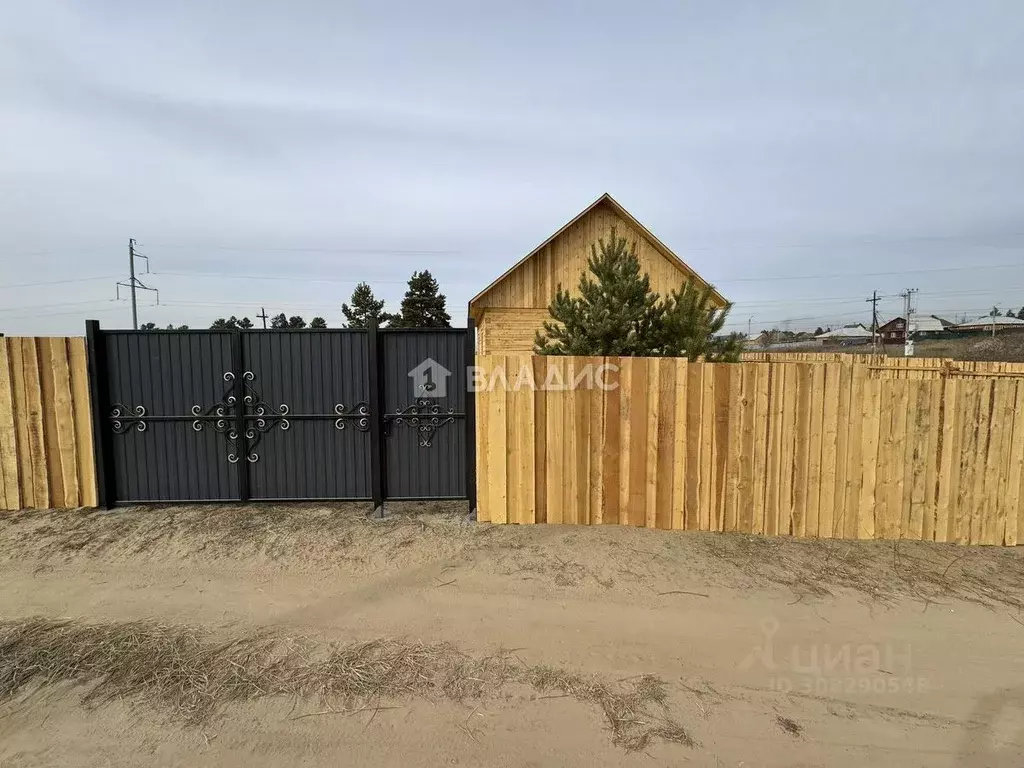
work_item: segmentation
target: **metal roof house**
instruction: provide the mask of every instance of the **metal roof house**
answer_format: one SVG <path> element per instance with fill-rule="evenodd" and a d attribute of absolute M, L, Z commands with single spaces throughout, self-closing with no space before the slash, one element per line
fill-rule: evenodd
<path fill-rule="evenodd" d="M 1003 316 L 988 316 L 980 318 L 976 320 L 958 324 L 953 327 L 954 331 L 970 333 L 983 331 L 994 332 L 1000 332 L 1011 331 L 1015 332 L 1024 331 L 1024 320 L 1017 318 Z"/>
<path fill-rule="evenodd" d="M 872 332 L 864 327 L 861 323 L 832 330 L 814 337 L 822 343 L 853 343 L 870 342 L 872 338 Z"/>

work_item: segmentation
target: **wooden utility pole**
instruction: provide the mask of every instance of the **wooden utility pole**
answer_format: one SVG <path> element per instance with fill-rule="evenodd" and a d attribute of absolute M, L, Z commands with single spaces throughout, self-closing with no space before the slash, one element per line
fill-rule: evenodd
<path fill-rule="evenodd" d="M 262 320 L 263 329 L 266 330 L 267 326 L 267 322 L 268 316 L 265 311 L 265 307 L 261 307 L 261 313 L 256 316 Z"/>
<path fill-rule="evenodd" d="M 872 321 L 871 325 L 872 339 L 872 353 L 877 354 L 877 330 L 878 326 L 877 307 L 878 299 L 877 290 L 873 291 L 872 297 L 866 300 L 867 302 L 872 304 Z"/>

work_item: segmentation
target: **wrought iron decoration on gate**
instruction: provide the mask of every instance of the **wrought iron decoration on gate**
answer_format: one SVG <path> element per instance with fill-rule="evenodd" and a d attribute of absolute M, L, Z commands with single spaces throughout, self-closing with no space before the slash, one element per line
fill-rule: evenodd
<path fill-rule="evenodd" d="M 286 432 L 291 426 L 290 407 L 286 402 L 276 407 L 266 402 L 252 384 L 256 377 L 252 371 L 244 371 L 243 376 L 243 407 L 247 409 L 243 415 L 246 426 L 244 433 L 245 459 L 252 464 L 259 461 L 260 456 L 255 450 L 265 436 L 277 427 Z M 204 410 L 201 405 L 192 405 L 192 414 L 197 417 L 192 424 L 192 429 L 200 433 L 209 422 L 213 429 L 226 437 L 234 449 L 226 458 L 231 463 L 238 463 L 241 441 L 237 430 L 232 423 L 238 419 L 234 410 L 237 400 L 233 393 L 235 374 L 228 370 L 222 376 L 229 385 L 220 402 Z M 334 419 L 335 429 L 344 430 L 348 421 L 355 420 L 355 429 L 368 432 L 370 415 L 368 404 L 361 402 L 350 408 L 341 403 L 335 404 L 333 413 L 323 414 L 302 414 L 291 417 L 305 420 L 322 419 Z"/>
<path fill-rule="evenodd" d="M 386 424 L 394 423 L 395 425 L 415 428 L 419 433 L 418 443 L 420 447 L 431 447 L 433 437 L 437 429 L 445 425 L 454 423 L 456 418 L 464 418 L 466 414 L 457 412 L 452 408 L 444 409 L 438 402 L 423 398 L 418 398 L 415 403 L 397 411 L 393 414 L 385 414 Z"/>

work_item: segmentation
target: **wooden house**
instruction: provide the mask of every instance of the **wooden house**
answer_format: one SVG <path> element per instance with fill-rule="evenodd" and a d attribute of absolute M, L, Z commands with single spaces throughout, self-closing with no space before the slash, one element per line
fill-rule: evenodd
<path fill-rule="evenodd" d="M 587 261 L 593 245 L 600 239 L 608 239 L 614 226 L 617 236 L 635 244 L 642 271 L 650 275 L 651 289 L 663 295 L 691 280 L 703 288 L 709 284 L 607 193 L 599 198 L 473 298 L 469 305 L 469 311 L 478 328 L 478 352 L 482 354 L 523 352 L 532 350 L 536 331 L 541 329 L 543 321 L 550 319 L 548 307 L 559 286 L 575 292 L 582 274 L 588 270 Z M 728 301 L 714 290 L 711 298 L 716 307 L 724 307 Z"/>

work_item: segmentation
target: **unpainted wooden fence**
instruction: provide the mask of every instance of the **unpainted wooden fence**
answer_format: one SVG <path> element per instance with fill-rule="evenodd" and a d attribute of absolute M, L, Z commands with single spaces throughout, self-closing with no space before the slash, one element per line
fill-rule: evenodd
<path fill-rule="evenodd" d="M 78 337 L 0 338 L 0 495 L 0 509 L 93 506 L 97 505 L 85 339 Z"/>
<path fill-rule="evenodd" d="M 655 358 L 548 358 L 523 355 L 482 355 L 477 408 L 478 518 L 496 523 L 622 524 L 655 528 L 828 538 L 918 539 L 978 544 L 1016 544 L 1024 526 L 1024 365 L 1014 372 L 1012 364 L 956 364 L 993 370 L 955 369 L 942 360 L 915 360 L 895 365 L 850 355 L 828 363 L 754 362 L 714 364 Z M 541 382 L 573 382 L 587 366 L 607 366 L 598 378 L 608 386 L 544 389 Z"/>

